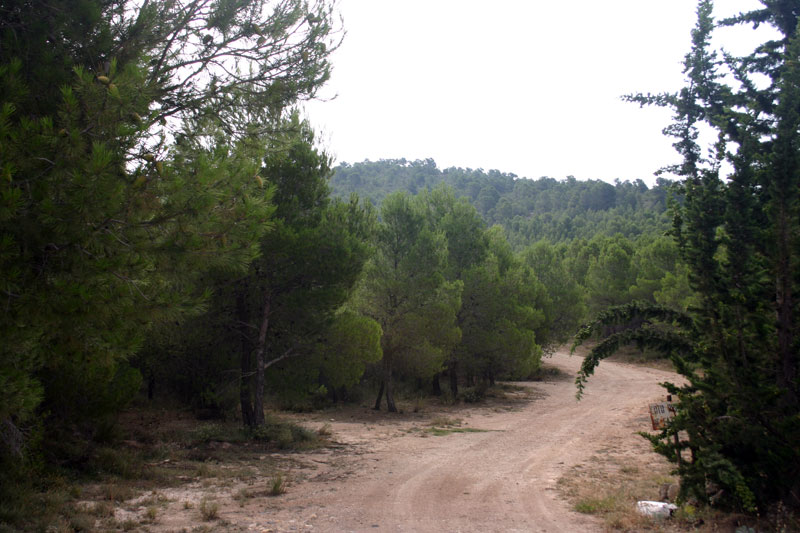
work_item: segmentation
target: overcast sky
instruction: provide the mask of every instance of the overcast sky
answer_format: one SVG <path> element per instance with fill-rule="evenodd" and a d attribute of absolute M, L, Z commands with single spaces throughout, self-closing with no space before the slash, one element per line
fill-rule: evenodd
<path fill-rule="evenodd" d="M 669 111 L 623 103 L 619 97 L 625 93 L 675 91 L 682 86 L 681 62 L 689 47 L 691 30 L 695 21 L 696 0 L 340 0 L 339 7 L 347 34 L 341 47 L 332 55 L 333 77 L 319 95 L 328 100 L 307 104 L 307 115 L 318 131 L 322 145 L 336 158 L 337 163 L 396 158 L 416 159 L 433 158 L 441 169 L 452 166 L 501 170 L 530 178 L 544 177 L 589 179 L 654 181 L 654 170 L 678 161 L 669 141 L 660 132 L 670 121 Z M 742 54 L 754 42 L 752 29 L 724 35 L 724 46 Z M 760 5 L 756 0 L 719 0 L 718 16 L 728 15 Z"/>

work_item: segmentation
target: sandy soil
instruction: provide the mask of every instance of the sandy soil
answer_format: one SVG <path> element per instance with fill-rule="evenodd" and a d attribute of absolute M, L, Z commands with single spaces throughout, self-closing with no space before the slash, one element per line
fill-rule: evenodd
<path fill-rule="evenodd" d="M 675 376 L 665 371 L 605 361 L 591 378 L 583 401 L 576 401 L 572 379 L 524 384 L 531 392 L 522 400 L 443 412 L 395 415 L 363 409 L 305 416 L 305 424 L 316 429 L 327 423 L 338 445 L 318 452 L 293 455 L 287 469 L 290 482 L 287 493 L 278 497 L 259 496 L 235 500 L 234 495 L 249 486 L 228 485 L 224 490 L 207 483 L 161 491 L 170 502 L 149 531 L 176 531 L 200 528 L 216 531 L 386 531 L 409 532 L 439 531 L 458 532 L 587 532 L 604 530 L 598 519 L 572 511 L 556 489 L 559 478 L 572 466 L 588 462 L 603 447 L 614 446 L 615 452 L 629 455 L 632 464 L 650 461 L 644 440 L 634 432 L 649 429 L 648 403 L 664 398 L 664 390 L 657 384 Z M 432 421 L 445 416 L 463 419 L 462 427 L 476 431 L 433 436 L 429 430 Z M 219 504 L 219 520 L 200 522 L 197 510 L 181 502 L 199 502 L 204 493 Z M 546 362 L 574 375 L 582 359 L 560 351 Z"/>

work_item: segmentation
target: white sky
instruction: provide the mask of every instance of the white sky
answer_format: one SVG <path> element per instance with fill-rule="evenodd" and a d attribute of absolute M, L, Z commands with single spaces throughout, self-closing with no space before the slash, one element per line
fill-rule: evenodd
<path fill-rule="evenodd" d="M 501 170 L 530 178 L 545 176 L 561 179 L 572 174 L 578 179 L 631 180 L 639 178 L 652 185 L 654 170 L 678 160 L 669 140 L 660 133 L 670 120 L 670 111 L 621 102 L 619 97 L 625 93 L 676 91 L 682 86 L 681 62 L 690 45 L 690 31 L 695 23 L 696 0 L 339 0 L 347 36 L 333 56 L 333 78 L 319 95 L 328 101 L 313 101 L 305 107 L 324 147 L 339 163 L 395 158 L 417 159 L 434 158 L 440 169 L 452 166 Z M 718 0 L 717 17 L 760 6 L 757 0 Z M 725 48 L 743 53 L 755 37 L 749 29 L 726 35 Z"/>

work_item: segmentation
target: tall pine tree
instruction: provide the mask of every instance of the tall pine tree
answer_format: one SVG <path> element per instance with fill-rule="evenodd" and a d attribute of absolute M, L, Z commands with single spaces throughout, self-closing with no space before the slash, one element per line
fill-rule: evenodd
<path fill-rule="evenodd" d="M 761 512 L 780 502 L 794 508 L 800 507 L 800 384 L 797 373 L 800 350 L 798 298 L 800 275 L 800 35 L 797 31 L 800 3 L 796 0 L 761 1 L 764 7 L 715 24 L 710 0 L 702 0 L 698 8 L 698 22 L 692 34 L 692 49 L 685 59 L 686 86 L 680 93 L 630 97 L 639 103 L 670 106 L 675 112 L 675 122 L 664 132 L 676 138 L 675 146 L 684 161 L 670 170 L 679 176 L 686 202 L 675 211 L 674 234 L 688 268 L 696 303 L 686 316 L 654 305 L 636 304 L 610 310 L 580 332 L 578 343 L 603 329 L 603 325 L 625 323 L 639 325 L 606 338 L 587 356 L 577 381 L 581 389 L 600 360 L 624 342 L 636 342 L 666 351 L 688 383 L 684 386 L 666 385 L 678 398 L 678 415 L 665 431 L 650 437 L 656 449 L 677 463 L 684 497 L 690 494 L 723 506 Z M 710 43 L 715 28 L 740 24 L 769 25 L 779 35 L 743 58 L 716 53 Z M 716 141 L 705 153 L 698 133 L 709 126 L 717 133 Z M 681 463 L 670 439 L 677 434 L 686 460 Z"/>

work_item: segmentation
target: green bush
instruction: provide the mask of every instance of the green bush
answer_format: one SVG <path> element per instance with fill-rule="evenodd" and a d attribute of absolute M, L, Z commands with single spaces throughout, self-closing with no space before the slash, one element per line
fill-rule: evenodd
<path fill-rule="evenodd" d="M 485 398 L 486 392 L 486 388 L 481 386 L 476 386 L 463 389 L 459 395 L 462 401 L 466 403 L 476 403 L 480 402 Z"/>

